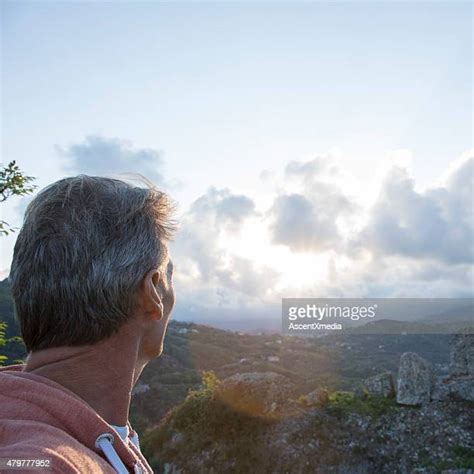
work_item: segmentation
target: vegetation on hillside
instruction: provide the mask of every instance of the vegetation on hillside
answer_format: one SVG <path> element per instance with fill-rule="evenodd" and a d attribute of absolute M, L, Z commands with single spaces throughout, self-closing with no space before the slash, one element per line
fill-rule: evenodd
<path fill-rule="evenodd" d="M 246 412 L 233 409 L 221 396 L 220 386 L 226 381 L 220 382 L 214 373 L 204 372 L 201 387 L 190 392 L 183 402 L 169 412 L 159 425 L 142 436 L 143 451 L 157 472 L 223 472 L 235 473 L 248 472 L 410 472 L 416 468 L 425 469 L 427 474 L 438 472 L 444 469 L 473 468 L 474 452 L 470 444 L 469 432 L 472 422 L 469 408 L 456 401 L 416 408 L 397 405 L 394 398 L 340 391 L 330 392 L 327 402 L 317 407 L 302 407 L 298 410 L 290 409 L 285 416 L 275 417 L 251 416 Z"/>
<path fill-rule="evenodd" d="M 35 180 L 35 178 L 30 176 L 25 175 L 25 173 L 21 171 L 15 161 L 11 161 L 8 165 L 0 170 L 0 202 L 4 202 L 9 198 L 13 196 L 23 196 L 32 193 L 36 186 L 29 183 Z M 6 221 L 0 219 L 0 235 L 7 235 L 11 232 L 15 232 L 16 228 L 11 227 Z"/>
<path fill-rule="evenodd" d="M 0 352 L 0 365 L 18 362 L 25 353 L 13 315 L 13 307 L 8 287 L 5 282 L 1 282 L 0 293 Z M 35 185 L 30 184 L 35 178 L 24 174 L 15 161 L 11 161 L 8 165 L 0 170 L 0 202 L 4 202 L 12 196 L 21 196 L 29 194 L 35 189 Z M 0 236 L 14 232 L 18 229 L 11 227 L 5 220 L 0 220 Z M 10 323 L 10 337 L 7 337 L 7 331 Z"/>
<path fill-rule="evenodd" d="M 402 353 L 414 349 L 433 363 L 437 372 L 442 373 L 448 362 L 450 335 L 338 335 L 316 338 L 284 337 L 278 334 L 263 334 L 253 335 L 221 330 L 199 324 L 171 321 L 163 355 L 148 365 L 133 393 L 130 420 L 135 429 L 140 432 L 143 450 L 158 472 L 166 464 L 175 465 L 187 472 L 208 472 L 214 466 L 216 472 L 290 472 L 295 469 L 307 472 L 354 465 L 366 466 L 369 470 L 398 466 L 401 458 L 410 466 L 437 468 L 471 466 L 473 458 L 466 429 L 472 408 L 455 401 L 420 409 L 396 406 L 393 398 L 383 398 L 349 392 L 365 378 L 386 371 L 395 373 Z M 237 408 L 219 395 L 222 386 L 230 376 L 244 373 L 272 373 L 283 377 L 295 387 L 295 393 L 288 398 L 291 413 L 283 416 L 254 416 Z M 0 326 L 0 352 L 9 358 L 0 362 L 9 363 L 25 356 L 24 347 L 14 336 L 18 336 L 18 325 L 15 321 L 8 280 L 0 281 L 0 318 L 9 324 Z M 321 386 L 328 390 L 327 402 L 320 405 L 301 403 L 311 391 Z M 450 444 L 438 440 L 450 438 Z"/>
<path fill-rule="evenodd" d="M 220 443 L 224 443 L 231 448 L 224 453 L 226 458 L 230 456 L 236 459 L 235 468 L 237 472 L 252 472 L 254 465 L 262 465 L 262 459 L 265 455 L 265 446 L 262 442 L 261 436 L 266 427 L 274 421 L 267 418 L 257 418 L 240 411 L 234 409 L 223 401 L 218 394 L 219 381 L 212 371 L 204 371 L 202 379 L 202 383 L 198 389 L 190 391 L 183 403 L 169 412 L 158 427 L 143 437 L 142 449 L 154 468 L 160 473 L 163 468 L 163 456 L 173 458 L 179 451 L 179 455 L 191 457 L 211 447 L 211 441 L 216 440 Z"/>
<path fill-rule="evenodd" d="M 0 361 L 1 365 L 9 365 L 21 362 L 26 356 L 26 349 L 20 336 L 20 332 L 19 327 L 14 315 L 13 303 L 9 286 L 7 279 L 0 281 L 0 355 L 1 353 Z"/>
<path fill-rule="evenodd" d="M 171 321 L 165 343 L 163 356 L 149 364 L 142 375 L 139 384 L 143 389 L 132 398 L 131 421 L 141 433 L 157 425 L 166 413 L 185 399 L 189 391 L 200 389 L 202 371 L 213 370 L 220 380 L 237 373 L 248 372 L 274 372 L 286 377 L 295 385 L 300 394 L 308 393 L 316 387 L 327 387 L 330 391 L 350 390 L 367 377 L 385 371 L 396 373 L 401 353 L 414 349 L 441 369 L 448 364 L 448 335 L 392 335 L 388 336 L 372 335 L 337 335 L 314 339 L 310 338 L 284 337 L 278 334 L 267 334 L 253 335 L 222 330 L 208 326 L 176 321 Z M 13 306 L 8 280 L 0 281 L 0 320 L 7 322 L 6 339 L 10 339 L 0 352 L 8 357 L 7 364 L 26 357 L 24 345 L 18 340 L 19 328 L 14 316 Z M 275 356 L 279 358 L 277 362 L 268 359 Z"/>

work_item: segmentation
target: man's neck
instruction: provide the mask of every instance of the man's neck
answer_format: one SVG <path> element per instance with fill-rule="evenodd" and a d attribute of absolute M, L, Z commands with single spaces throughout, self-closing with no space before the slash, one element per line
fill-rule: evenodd
<path fill-rule="evenodd" d="M 144 366 L 138 362 L 138 342 L 130 345 L 130 339 L 126 340 L 131 334 L 126 335 L 126 329 L 104 341 L 90 346 L 52 348 L 33 352 L 29 356 L 24 370 L 47 378 L 56 382 L 70 390 L 86 402 L 107 422 L 121 427 L 127 423 L 132 389 Z"/>

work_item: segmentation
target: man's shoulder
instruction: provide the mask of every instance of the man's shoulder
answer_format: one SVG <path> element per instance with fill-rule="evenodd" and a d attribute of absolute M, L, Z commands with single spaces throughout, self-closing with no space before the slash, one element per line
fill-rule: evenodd
<path fill-rule="evenodd" d="M 46 463 L 50 472 L 58 472 L 70 474 L 87 472 L 110 473 L 115 472 L 105 460 L 96 453 L 59 428 L 43 423 L 21 420 L 8 420 L 7 424 L 2 422 L 0 429 L 0 459 L 4 462 L 9 459 L 19 462 L 28 461 L 33 462 Z"/>

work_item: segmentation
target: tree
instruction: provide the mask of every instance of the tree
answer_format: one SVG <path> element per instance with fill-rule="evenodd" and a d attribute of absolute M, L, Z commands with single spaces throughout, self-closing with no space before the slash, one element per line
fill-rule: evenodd
<path fill-rule="evenodd" d="M 7 342 L 7 340 L 5 336 L 6 326 L 7 326 L 5 322 L 0 321 L 0 348 L 5 346 Z M 0 354 L 0 365 L 1 367 L 8 358 L 7 356 Z"/>
<path fill-rule="evenodd" d="M 37 187 L 30 184 L 35 178 L 24 174 L 14 160 L 12 161 L 7 166 L 0 170 L 0 202 L 4 202 L 13 195 L 21 196 L 29 194 Z M 6 337 L 6 333 L 7 325 L 4 321 L 0 320 L 0 348 L 4 348 L 8 342 L 17 342 L 21 341 L 21 337 L 17 336 L 9 338 Z M 4 220 L 0 220 L 0 235 L 7 235 L 11 232 L 15 232 L 16 229 L 12 227 Z M 7 355 L 0 354 L 0 366 L 4 364 L 8 359 Z"/>
<path fill-rule="evenodd" d="M 13 161 L 8 164 L 8 166 L 0 170 L 0 202 L 4 202 L 10 197 L 14 195 L 20 196 L 30 194 L 37 186 L 29 184 L 36 179 L 35 178 L 24 174 L 16 163 L 17 162 Z M 0 220 L 0 235 L 7 235 L 11 232 L 15 232 L 16 229 L 11 227 L 6 221 Z"/>
<path fill-rule="evenodd" d="M 5 351 L 7 344 L 11 345 L 16 344 L 13 348 L 11 346 L 7 352 L 10 356 L 0 353 L 0 366 L 14 364 L 24 363 L 25 362 L 16 355 L 18 351 L 23 352 L 22 348 L 24 348 L 22 337 L 18 336 L 7 337 L 6 331 L 8 326 L 7 323 L 0 320 L 0 349 Z"/>

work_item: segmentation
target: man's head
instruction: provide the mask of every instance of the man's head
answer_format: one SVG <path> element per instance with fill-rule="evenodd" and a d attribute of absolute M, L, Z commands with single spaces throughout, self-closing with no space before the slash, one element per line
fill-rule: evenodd
<path fill-rule="evenodd" d="M 16 241 L 10 275 L 13 298 L 24 341 L 29 352 L 55 347 L 95 344 L 112 336 L 126 323 L 136 324 L 140 342 L 141 357 L 150 359 L 160 353 L 167 324 L 174 302 L 174 293 L 172 285 L 172 268 L 167 245 L 175 227 L 171 220 L 172 206 L 167 195 L 150 186 L 144 188 L 136 187 L 116 179 L 81 175 L 60 180 L 43 189 L 27 207 L 24 223 Z"/>

